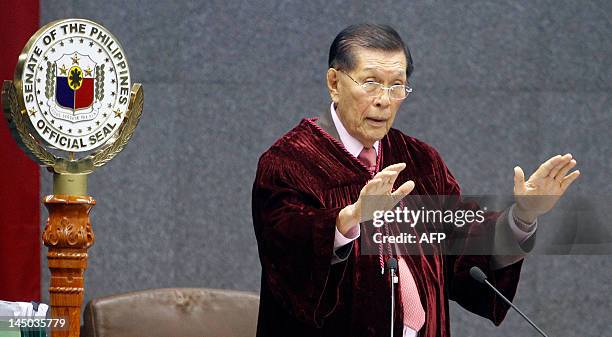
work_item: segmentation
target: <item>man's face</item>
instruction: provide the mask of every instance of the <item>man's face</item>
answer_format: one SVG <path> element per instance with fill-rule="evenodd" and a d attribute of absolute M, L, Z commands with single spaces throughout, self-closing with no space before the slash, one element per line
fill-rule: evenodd
<path fill-rule="evenodd" d="M 406 58 L 403 51 L 395 51 L 391 52 L 357 47 L 351 50 L 356 59 L 356 67 L 350 71 L 346 71 L 358 84 L 342 72 L 331 68 L 328 72 L 328 84 L 332 98 L 336 104 L 336 109 L 338 116 L 349 133 L 367 147 L 371 147 L 375 141 L 382 139 L 391 127 L 397 112 L 403 100 L 394 100 L 389 97 L 388 90 L 384 90 L 378 97 L 370 97 L 359 84 L 372 81 L 380 83 L 387 87 L 398 84 L 406 84 Z"/>

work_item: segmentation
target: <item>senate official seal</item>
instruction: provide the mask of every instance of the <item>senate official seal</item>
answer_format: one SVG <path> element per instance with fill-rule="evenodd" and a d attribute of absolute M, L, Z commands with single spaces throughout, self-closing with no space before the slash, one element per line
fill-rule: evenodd
<path fill-rule="evenodd" d="M 28 41 L 19 57 L 13 81 L 5 80 L 2 86 L 3 113 L 14 139 L 27 155 L 53 173 L 53 193 L 43 199 L 50 214 L 41 239 L 48 248 L 47 259 L 50 272 L 49 293 L 52 317 L 56 320 L 65 315 L 68 330 L 65 335 L 78 336 L 80 329 L 80 310 L 84 294 L 84 271 L 87 266 L 88 250 L 94 242 L 94 235 L 88 213 L 96 202 L 88 193 L 88 176 L 98 168 L 106 164 L 125 148 L 140 120 L 144 104 L 144 94 L 141 84 L 132 84 L 126 55 L 118 40 L 105 28 L 95 22 L 76 18 L 52 22 L 39 29 Z"/>
<path fill-rule="evenodd" d="M 49 23 L 34 34 L 23 49 L 16 68 L 13 82 L 5 80 L 3 88 L 4 113 L 19 145 L 34 159 L 45 166 L 52 167 L 55 173 L 88 173 L 105 164 L 124 148 L 131 136 L 140 118 L 144 100 L 141 84 L 132 85 L 126 54 L 120 43 L 106 28 L 95 22 L 83 19 L 66 19 Z"/>
<path fill-rule="evenodd" d="M 18 92 L 23 98 L 27 117 L 38 136 L 57 149 L 70 152 L 81 152 L 93 150 L 109 141 L 118 130 L 126 114 L 130 96 L 130 73 L 124 50 L 114 36 L 102 26 L 91 21 L 80 19 L 71 19 L 52 23 L 44 27 L 28 42 L 22 54 L 23 58 L 15 72 L 15 82 Z"/>

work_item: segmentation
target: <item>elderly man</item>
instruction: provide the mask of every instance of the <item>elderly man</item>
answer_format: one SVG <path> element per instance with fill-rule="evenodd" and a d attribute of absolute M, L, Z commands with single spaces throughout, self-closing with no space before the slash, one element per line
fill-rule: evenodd
<path fill-rule="evenodd" d="M 449 336 L 448 300 L 452 299 L 467 309 L 500 325 L 508 309 L 492 292 L 470 279 L 467 272 L 471 266 L 478 266 L 485 271 L 491 282 L 511 299 L 515 293 L 524 256 L 448 255 L 443 252 L 415 255 L 380 249 L 380 254 L 364 254 L 360 226 L 365 196 L 446 195 L 460 195 L 459 185 L 434 148 L 391 127 L 399 107 L 412 90 L 408 81 L 413 69 L 410 52 L 396 31 L 384 25 L 363 24 L 348 27 L 335 38 L 330 49 L 327 83 L 332 102 L 330 108 L 318 118 L 305 119 L 277 141 L 261 156 L 253 188 L 253 218 L 262 268 L 258 336 L 318 336 L 349 337 L 390 335 L 390 274 L 380 270 L 385 261 L 393 256 L 399 259 L 399 286 L 396 291 L 394 336 Z M 514 167 L 515 204 L 499 216 L 495 222 L 495 245 L 501 232 L 521 244 L 533 240 L 537 216 L 549 211 L 579 174 L 578 170 L 566 175 L 576 164 L 571 154 L 549 158 L 526 182 L 521 167 Z M 553 197 L 535 199 L 527 197 L 533 195 L 545 195 Z"/>

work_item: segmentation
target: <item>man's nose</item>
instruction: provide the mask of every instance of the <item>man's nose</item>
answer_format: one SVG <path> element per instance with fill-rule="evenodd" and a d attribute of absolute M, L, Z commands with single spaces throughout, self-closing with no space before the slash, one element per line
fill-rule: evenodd
<path fill-rule="evenodd" d="M 375 97 L 375 104 L 378 108 L 379 107 L 385 108 L 390 105 L 390 88 L 382 88 L 382 93 Z"/>

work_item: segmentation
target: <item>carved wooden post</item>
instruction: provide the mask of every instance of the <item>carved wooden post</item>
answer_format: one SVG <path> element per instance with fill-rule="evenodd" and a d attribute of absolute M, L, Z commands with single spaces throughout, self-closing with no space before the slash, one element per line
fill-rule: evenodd
<path fill-rule="evenodd" d="M 83 274 L 87 266 L 87 250 L 94 244 L 94 236 L 89 219 L 89 213 L 96 201 L 90 196 L 78 196 L 57 194 L 45 197 L 44 203 L 49 212 L 49 218 L 43 233 L 43 242 L 48 248 L 47 258 L 51 276 L 49 290 L 52 317 L 56 318 L 63 317 L 67 318 L 68 329 L 52 331 L 52 337 L 79 337 L 80 331 L 80 315 L 84 292 L 84 281 Z"/>

